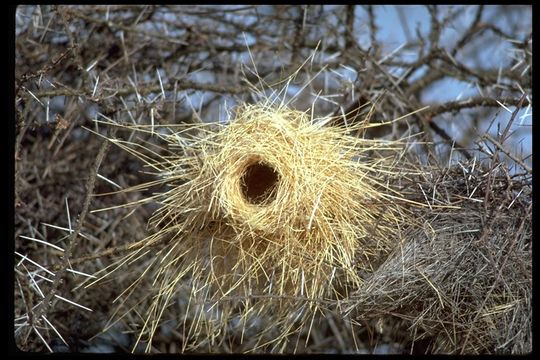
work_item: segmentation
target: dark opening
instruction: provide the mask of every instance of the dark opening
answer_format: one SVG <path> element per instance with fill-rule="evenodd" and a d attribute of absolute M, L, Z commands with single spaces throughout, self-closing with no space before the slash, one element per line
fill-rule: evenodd
<path fill-rule="evenodd" d="M 248 202 L 255 204 L 260 204 L 269 201 L 271 195 L 276 195 L 272 191 L 275 187 L 278 181 L 278 175 L 277 171 L 268 165 L 263 163 L 255 163 L 249 166 L 248 166 L 242 178 L 241 185 L 242 192 Z"/>

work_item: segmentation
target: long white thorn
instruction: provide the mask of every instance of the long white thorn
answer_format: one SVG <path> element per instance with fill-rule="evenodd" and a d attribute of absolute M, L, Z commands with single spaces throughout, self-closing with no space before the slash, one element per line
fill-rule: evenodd
<path fill-rule="evenodd" d="M 74 302 L 65 298 L 55 294 L 55 297 L 68 303 L 81 308 L 88 311 L 92 312 L 93 310 L 84 306 Z"/>
<path fill-rule="evenodd" d="M 48 350 L 52 353 L 53 353 L 52 349 L 49 346 L 43 337 L 36 328 L 36 327 L 32 325 L 32 328 L 41 340 Z"/>
<path fill-rule="evenodd" d="M 19 237 L 25 239 L 33 241 L 44 244 L 44 245 L 49 246 L 62 252 L 64 252 L 64 249 L 60 247 L 45 241 L 34 238 L 21 235 L 19 235 Z"/>

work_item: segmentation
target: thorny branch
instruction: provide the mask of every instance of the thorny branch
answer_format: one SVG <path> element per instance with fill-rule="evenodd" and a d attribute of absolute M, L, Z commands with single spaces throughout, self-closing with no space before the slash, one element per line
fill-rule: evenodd
<path fill-rule="evenodd" d="M 98 153 L 87 181 L 85 185 L 86 195 L 81 212 L 79 215 L 76 226 L 70 234 L 64 252 L 62 264 L 55 265 L 54 269 L 56 273 L 51 289 L 42 301 L 40 306 L 34 311 L 35 319 L 40 319 L 44 313 L 46 314 L 56 294 L 58 287 L 64 280 L 67 268 L 71 266 L 70 262 L 72 257 L 73 248 L 77 246 L 78 237 L 85 222 L 94 191 L 96 178 L 101 164 L 110 146 L 110 142 L 105 140 L 102 145 Z M 111 132 L 111 136 L 114 136 L 115 130 L 114 128 Z"/>

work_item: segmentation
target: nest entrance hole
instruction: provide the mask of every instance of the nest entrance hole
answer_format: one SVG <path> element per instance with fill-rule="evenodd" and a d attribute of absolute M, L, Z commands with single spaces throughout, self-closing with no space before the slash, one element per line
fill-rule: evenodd
<path fill-rule="evenodd" d="M 246 168 L 242 177 L 241 186 L 242 194 L 247 201 L 252 204 L 259 204 L 271 202 L 275 196 L 275 191 L 273 191 L 277 186 L 279 179 L 279 173 L 271 166 L 264 163 L 253 163 Z"/>

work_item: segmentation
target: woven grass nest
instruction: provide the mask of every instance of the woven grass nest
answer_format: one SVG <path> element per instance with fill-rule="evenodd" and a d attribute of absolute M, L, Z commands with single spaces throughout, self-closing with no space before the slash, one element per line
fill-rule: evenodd
<path fill-rule="evenodd" d="M 269 338 L 276 351 L 293 328 L 304 325 L 325 300 L 335 300 L 346 297 L 350 289 L 357 289 L 362 281 L 360 272 L 371 272 L 374 264 L 395 247 L 395 234 L 404 215 L 399 205 L 400 195 L 388 186 L 385 179 L 396 174 L 396 156 L 402 147 L 399 143 L 362 139 L 357 133 L 369 126 L 364 122 L 348 127 L 324 126 L 329 119 L 312 119 L 308 113 L 268 104 L 239 106 L 229 124 L 220 123 L 181 125 L 162 137 L 169 144 L 166 155 L 144 155 L 131 143 L 116 139 L 110 140 L 137 155 L 161 178 L 152 184 L 166 184 L 166 190 L 145 201 L 156 201 L 161 205 L 150 220 L 153 234 L 133 246 L 133 250 L 110 267 L 103 270 L 103 277 L 107 277 L 121 266 L 140 257 L 151 249 L 153 255 L 142 267 L 144 272 L 123 294 L 124 298 L 142 296 L 137 307 L 144 320 L 137 342 L 145 341 L 150 349 L 152 337 L 162 320 L 163 312 L 179 295 L 179 291 L 190 291 L 189 302 L 184 311 L 193 314 L 183 336 L 195 344 L 222 337 L 230 318 L 239 318 L 241 337 L 255 318 L 272 316 L 272 329 L 258 329 L 258 340 Z M 135 131 L 159 133 L 155 128 L 139 127 Z"/>

